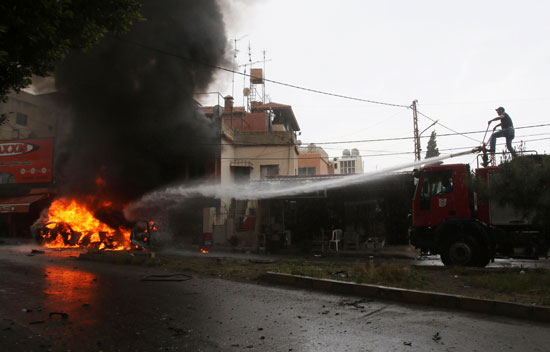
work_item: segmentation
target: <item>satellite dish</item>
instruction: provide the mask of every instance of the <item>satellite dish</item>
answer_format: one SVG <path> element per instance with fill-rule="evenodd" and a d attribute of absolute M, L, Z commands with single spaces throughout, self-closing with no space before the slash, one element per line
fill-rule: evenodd
<path fill-rule="evenodd" d="M 219 105 L 215 105 L 213 108 L 213 116 L 216 118 L 220 118 L 222 116 L 224 108 L 223 107 Z"/>
<path fill-rule="evenodd" d="M 251 91 L 250 92 L 250 88 L 244 88 L 243 91 L 243 95 L 245 96 L 249 96 Z"/>

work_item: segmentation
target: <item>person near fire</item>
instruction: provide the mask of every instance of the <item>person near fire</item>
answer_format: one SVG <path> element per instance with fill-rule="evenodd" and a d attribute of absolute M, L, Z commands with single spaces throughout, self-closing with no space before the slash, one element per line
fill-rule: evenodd
<path fill-rule="evenodd" d="M 493 128 L 493 132 L 490 138 L 489 143 L 490 146 L 489 151 L 491 153 L 495 153 L 496 139 L 504 136 L 506 139 L 506 146 L 514 158 L 517 154 L 515 150 L 512 145 L 512 141 L 515 136 L 515 132 L 512 120 L 503 107 L 499 107 L 496 109 L 498 116 L 488 121 L 488 126 L 494 121 L 501 121 Z M 496 130 L 500 125 L 501 129 L 497 131 Z"/>

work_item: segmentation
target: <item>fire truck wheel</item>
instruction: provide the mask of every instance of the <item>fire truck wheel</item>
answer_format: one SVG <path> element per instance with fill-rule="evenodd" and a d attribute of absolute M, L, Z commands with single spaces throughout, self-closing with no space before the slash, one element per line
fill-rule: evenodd
<path fill-rule="evenodd" d="M 445 254 L 441 256 L 442 260 L 445 265 L 468 266 L 477 266 L 476 264 L 478 263 L 480 255 L 480 247 L 478 243 L 474 238 L 470 237 L 466 237 L 457 239 L 450 244 L 447 249 Z"/>
<path fill-rule="evenodd" d="M 480 267 L 482 268 L 487 266 L 490 262 L 490 257 L 486 250 L 484 250 L 480 248 L 480 250 L 476 261 L 475 266 Z"/>
<path fill-rule="evenodd" d="M 450 261 L 448 253 L 448 250 L 444 250 L 440 255 L 441 260 L 445 266 L 450 266 L 453 264 Z"/>

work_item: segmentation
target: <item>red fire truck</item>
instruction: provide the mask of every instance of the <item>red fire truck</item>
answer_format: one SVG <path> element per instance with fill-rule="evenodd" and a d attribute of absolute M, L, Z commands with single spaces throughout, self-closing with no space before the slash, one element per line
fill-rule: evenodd
<path fill-rule="evenodd" d="M 476 190 L 491 180 L 491 177 L 499 173 L 500 167 L 484 167 L 476 169 L 476 175 L 471 174 L 468 164 L 452 164 L 446 165 L 428 166 L 416 172 L 418 182 L 412 205 L 412 221 L 410 231 L 410 242 L 424 253 L 439 254 L 443 263 L 447 265 L 475 266 L 484 267 L 498 255 L 515 258 L 537 258 L 541 256 L 547 256 L 550 244 L 550 235 L 534 224 L 532 216 L 526 215 L 509 204 L 503 204 Z"/>

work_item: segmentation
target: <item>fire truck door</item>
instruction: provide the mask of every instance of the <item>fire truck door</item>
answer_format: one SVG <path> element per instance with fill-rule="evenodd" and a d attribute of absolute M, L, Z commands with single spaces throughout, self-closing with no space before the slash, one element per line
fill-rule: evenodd
<path fill-rule="evenodd" d="M 455 202 L 453 194 L 453 175 L 451 170 L 443 170 L 441 171 L 432 171 L 426 172 L 423 178 L 422 187 L 420 197 L 419 217 L 423 220 L 422 222 L 424 226 L 433 226 L 437 225 L 447 218 L 456 216 L 457 212 L 455 208 Z"/>

